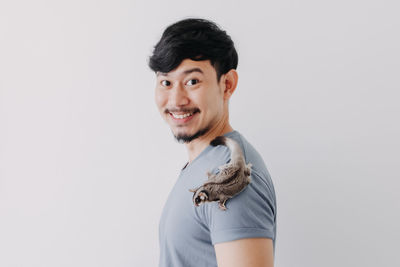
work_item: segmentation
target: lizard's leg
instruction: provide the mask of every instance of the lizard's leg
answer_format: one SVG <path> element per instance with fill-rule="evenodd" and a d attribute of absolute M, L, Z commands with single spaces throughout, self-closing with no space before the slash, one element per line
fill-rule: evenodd
<path fill-rule="evenodd" d="M 228 198 L 221 198 L 219 202 L 219 208 L 222 210 L 227 210 L 226 206 L 225 205 L 226 202 Z"/>
<path fill-rule="evenodd" d="M 246 183 L 249 184 L 251 181 L 251 177 L 249 176 L 248 175 Z"/>

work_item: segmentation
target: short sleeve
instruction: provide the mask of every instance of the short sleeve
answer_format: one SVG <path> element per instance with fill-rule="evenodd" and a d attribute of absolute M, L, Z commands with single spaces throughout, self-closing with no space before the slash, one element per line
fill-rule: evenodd
<path fill-rule="evenodd" d="M 274 192 L 268 184 L 269 180 L 252 170 L 251 179 L 251 183 L 241 192 L 232 198 L 227 200 L 226 204 L 227 210 L 221 210 L 218 206 L 218 202 L 207 203 L 205 209 L 205 215 L 209 227 L 212 244 L 231 241 L 244 238 L 262 237 L 275 239 L 276 215 L 276 200 Z"/>

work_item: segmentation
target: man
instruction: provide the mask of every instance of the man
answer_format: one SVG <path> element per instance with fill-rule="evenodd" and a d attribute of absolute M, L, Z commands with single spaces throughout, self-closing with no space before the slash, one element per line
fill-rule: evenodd
<path fill-rule="evenodd" d="M 276 228 L 276 199 L 272 181 L 262 158 L 249 142 L 237 131 L 232 128 L 229 122 L 228 101 L 236 88 L 238 80 L 237 68 L 238 56 L 231 38 L 213 22 L 201 19 L 187 19 L 176 22 L 168 27 L 155 47 L 149 62 L 150 68 L 156 73 L 157 83 L 155 90 L 155 101 L 162 117 L 169 125 L 176 140 L 186 145 L 189 159 L 181 171 L 178 179 L 168 198 L 162 213 L 159 228 L 160 254 L 160 267 L 199 267 L 203 266 L 234 267 L 271 267 L 274 263 Z M 210 141 L 221 135 L 232 138 L 240 144 L 247 163 L 251 163 L 251 183 L 241 192 L 226 202 L 227 211 L 219 209 L 218 202 L 208 202 L 196 207 L 192 201 L 193 193 L 188 191 L 203 184 L 207 179 L 207 171 L 218 172 L 218 167 L 230 161 L 230 150 L 225 146 L 211 146 Z"/>

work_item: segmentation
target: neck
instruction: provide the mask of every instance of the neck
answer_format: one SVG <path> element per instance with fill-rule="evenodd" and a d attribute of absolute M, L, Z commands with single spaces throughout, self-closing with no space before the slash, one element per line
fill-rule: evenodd
<path fill-rule="evenodd" d="M 208 132 L 202 136 L 186 144 L 189 160 L 189 164 L 206 148 L 215 137 L 223 135 L 229 132 L 233 131 L 233 129 L 230 125 L 228 121 L 224 122 L 226 123 L 219 123 L 217 124 Z"/>

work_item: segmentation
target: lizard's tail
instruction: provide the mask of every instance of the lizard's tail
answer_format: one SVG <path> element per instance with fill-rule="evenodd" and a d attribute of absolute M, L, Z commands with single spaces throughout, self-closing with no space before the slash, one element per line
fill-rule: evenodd
<path fill-rule="evenodd" d="M 213 146 L 223 145 L 227 146 L 230 150 L 231 154 L 231 162 L 243 162 L 245 165 L 243 153 L 241 148 L 237 142 L 231 138 L 230 138 L 223 136 L 218 136 L 210 142 L 210 145 Z"/>

